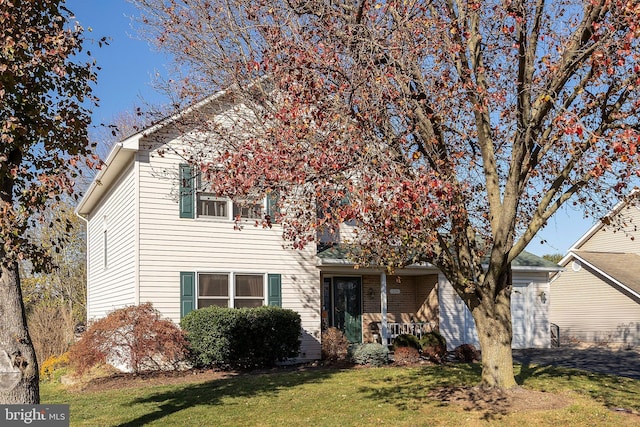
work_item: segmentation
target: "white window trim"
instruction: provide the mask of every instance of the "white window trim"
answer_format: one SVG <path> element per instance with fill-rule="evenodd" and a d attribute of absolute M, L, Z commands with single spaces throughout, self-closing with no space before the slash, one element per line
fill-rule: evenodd
<path fill-rule="evenodd" d="M 227 289 L 228 293 L 227 302 L 227 307 L 232 309 L 235 305 L 235 300 L 254 300 L 259 298 L 253 297 L 235 297 L 235 277 L 238 275 L 244 275 L 261 276 L 263 279 L 263 287 L 262 306 L 266 306 L 268 303 L 268 273 L 239 271 L 220 271 L 205 269 L 203 269 L 196 272 L 195 295 L 195 309 L 199 308 L 198 303 L 201 297 L 199 288 L 200 274 L 213 274 L 228 275 L 228 280 Z M 206 296 L 201 299 L 223 299 L 222 297 L 218 298 L 214 297 L 206 297 Z"/>
<path fill-rule="evenodd" d="M 195 200 L 196 205 L 195 208 L 195 218 L 207 220 L 228 221 L 235 221 L 234 210 L 234 206 L 242 205 L 242 201 L 235 202 L 229 198 L 217 196 L 213 193 L 202 191 L 196 191 Z M 200 196 L 202 195 L 209 197 L 213 200 L 227 203 L 226 204 L 226 210 L 227 216 L 200 215 Z M 252 221 L 255 220 L 263 220 L 267 210 L 267 198 L 265 197 L 255 202 L 261 206 L 261 213 L 256 217 L 241 217 L 242 220 Z"/>

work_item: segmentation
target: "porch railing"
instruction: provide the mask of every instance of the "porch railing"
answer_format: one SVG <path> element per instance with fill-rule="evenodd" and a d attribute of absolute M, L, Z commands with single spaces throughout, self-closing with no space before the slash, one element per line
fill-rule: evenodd
<path fill-rule="evenodd" d="M 390 345 L 396 337 L 403 334 L 408 334 L 416 336 L 419 340 L 425 334 L 433 331 L 436 327 L 435 322 L 411 322 L 407 323 L 399 322 L 387 322 L 387 341 Z M 375 322 L 375 327 L 378 330 L 373 333 L 381 334 L 382 330 L 382 326 L 381 322 Z"/>

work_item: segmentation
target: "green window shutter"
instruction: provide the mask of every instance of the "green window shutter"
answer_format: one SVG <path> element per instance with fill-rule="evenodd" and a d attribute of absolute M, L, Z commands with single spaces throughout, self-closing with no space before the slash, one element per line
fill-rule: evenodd
<path fill-rule="evenodd" d="M 282 307 L 282 302 L 281 279 L 281 274 L 268 274 L 268 305 L 273 306 Z"/>
<path fill-rule="evenodd" d="M 191 311 L 195 309 L 195 272 L 180 272 L 180 302 L 181 312 L 180 317 L 182 318 Z"/>
<path fill-rule="evenodd" d="M 194 199 L 194 181 L 191 167 L 187 164 L 181 164 L 179 172 L 179 202 L 180 218 L 195 218 Z"/>

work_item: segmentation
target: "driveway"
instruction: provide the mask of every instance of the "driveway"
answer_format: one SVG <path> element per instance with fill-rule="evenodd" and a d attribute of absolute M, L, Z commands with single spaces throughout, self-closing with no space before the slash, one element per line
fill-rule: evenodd
<path fill-rule="evenodd" d="M 514 361 L 524 364 L 537 365 L 550 365 L 560 367 L 575 368 L 598 373 L 609 374 L 637 379 L 640 379 L 640 349 L 637 347 L 633 349 L 617 348 L 609 346 L 564 345 L 557 348 L 513 350 Z"/>

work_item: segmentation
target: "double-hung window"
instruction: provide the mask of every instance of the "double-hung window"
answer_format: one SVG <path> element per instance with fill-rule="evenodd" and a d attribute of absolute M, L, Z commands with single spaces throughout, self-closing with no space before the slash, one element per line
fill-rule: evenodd
<path fill-rule="evenodd" d="M 232 220 L 238 217 L 246 219 L 251 219 L 262 220 L 264 213 L 264 199 L 257 202 L 244 201 L 234 202 L 227 198 L 220 197 L 212 193 L 201 192 L 197 192 L 196 198 L 197 200 L 197 217 L 212 218 Z"/>
<path fill-rule="evenodd" d="M 229 288 L 228 283 L 229 281 L 228 274 L 218 274 L 204 273 L 198 275 L 198 308 L 202 308 L 212 306 L 229 307 Z"/>
<path fill-rule="evenodd" d="M 198 289 L 197 308 L 202 308 L 215 305 L 215 306 L 240 308 L 247 307 L 258 307 L 265 304 L 265 295 L 264 274 L 246 274 L 224 273 L 200 273 L 198 276 Z"/>
<path fill-rule="evenodd" d="M 179 171 L 179 206 L 181 218 L 192 218 L 196 217 L 217 219 L 230 221 L 238 218 L 256 220 L 262 220 L 268 215 L 272 221 L 275 221 L 275 213 L 278 195 L 272 192 L 267 197 L 256 200 L 242 200 L 234 202 L 229 199 L 208 191 L 199 174 L 195 173 L 188 164 L 181 164 Z"/>
<path fill-rule="evenodd" d="M 264 305 L 282 307 L 282 285 L 281 274 L 275 273 L 264 274 L 256 273 L 210 272 L 188 272 L 182 271 L 180 275 L 180 308 L 181 318 L 194 309 L 215 306 L 240 308 L 245 307 L 258 307 Z"/>
<path fill-rule="evenodd" d="M 241 308 L 245 307 L 249 308 L 254 307 L 258 307 L 264 305 L 264 275 L 246 274 L 238 274 L 234 276 L 234 307 Z"/>
<path fill-rule="evenodd" d="M 218 197 L 213 194 L 207 193 L 203 193 L 197 192 L 197 213 L 198 217 L 211 217 L 215 218 L 228 219 L 229 215 L 228 204 L 228 199 Z"/>

